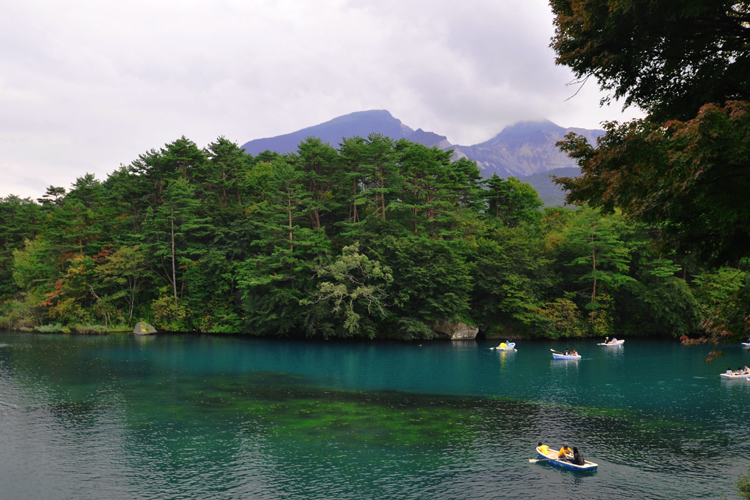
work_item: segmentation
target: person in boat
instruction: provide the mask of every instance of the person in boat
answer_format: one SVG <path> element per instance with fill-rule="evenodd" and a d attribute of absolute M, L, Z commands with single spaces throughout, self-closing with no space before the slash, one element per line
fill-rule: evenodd
<path fill-rule="evenodd" d="M 578 448 L 574 446 L 573 449 L 573 458 L 572 462 L 577 465 L 581 466 L 585 465 L 585 460 L 583 456 L 583 455 Z"/>
<path fill-rule="evenodd" d="M 612 341 L 609 343 L 614 344 L 618 341 L 617 340 L 616 337 L 613 337 Z"/>
<path fill-rule="evenodd" d="M 728 367 L 726 373 L 728 375 L 733 375 L 734 373 L 731 368 L 732 367 Z"/>
<path fill-rule="evenodd" d="M 542 442 L 539 442 L 538 445 L 539 451 L 545 455 L 548 453 L 549 449 L 547 445 L 543 445 Z"/>
<path fill-rule="evenodd" d="M 750 374 L 750 366 L 749 368 L 746 364 L 745 367 L 742 372 L 742 374 L 746 375 Z"/>
<path fill-rule="evenodd" d="M 572 356 L 578 356 L 577 350 L 574 349 L 571 353 Z"/>
<path fill-rule="evenodd" d="M 571 449 L 569 448 L 567 444 L 563 444 L 562 448 L 559 450 L 558 455 L 558 460 L 569 460 L 569 456 L 568 455 L 573 453 Z"/>
<path fill-rule="evenodd" d="M 568 356 L 569 355 L 569 351 L 567 348 L 564 353 L 564 355 Z"/>

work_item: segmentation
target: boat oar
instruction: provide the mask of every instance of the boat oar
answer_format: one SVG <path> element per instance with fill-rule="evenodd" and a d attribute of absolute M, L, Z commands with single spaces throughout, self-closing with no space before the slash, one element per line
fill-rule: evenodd
<path fill-rule="evenodd" d="M 548 458 L 546 459 L 529 459 L 529 463 L 534 463 L 546 461 L 555 460 L 557 459 L 552 458 Z"/>

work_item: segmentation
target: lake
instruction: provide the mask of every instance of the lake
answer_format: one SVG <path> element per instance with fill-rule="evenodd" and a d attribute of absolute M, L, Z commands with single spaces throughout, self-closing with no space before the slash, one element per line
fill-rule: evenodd
<path fill-rule="evenodd" d="M 435 499 L 554 498 L 661 499 L 738 498 L 733 485 L 750 463 L 750 382 L 720 380 L 720 372 L 750 363 L 750 353 L 738 345 L 723 347 L 725 355 L 712 364 L 704 363 L 711 346 L 685 347 L 675 340 L 628 339 L 622 347 L 598 347 L 594 339 L 567 341 L 519 341 L 515 353 L 488 349 L 498 343 L 485 341 L 401 343 L 300 341 L 192 335 L 108 336 L 40 335 L 0 332 L 0 497 L 4 499 Z M 538 440 L 557 448 L 564 443 L 581 448 L 586 458 L 599 464 L 599 471 L 587 474 L 560 470 L 543 463 L 530 463 Z M 550 349 L 577 348 L 581 361 L 552 361 Z"/>

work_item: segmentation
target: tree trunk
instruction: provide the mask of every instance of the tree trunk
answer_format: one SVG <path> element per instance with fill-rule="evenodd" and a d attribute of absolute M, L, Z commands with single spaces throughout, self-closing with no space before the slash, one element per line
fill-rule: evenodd
<path fill-rule="evenodd" d="M 222 167 L 222 197 L 221 201 L 223 206 L 227 206 L 227 199 L 226 178 L 226 171 L 224 167 Z"/>
<path fill-rule="evenodd" d="M 595 301 L 597 284 L 596 273 L 596 256 L 594 242 L 594 236 L 593 233 L 591 237 L 592 249 L 592 260 L 593 280 L 592 301 L 593 302 Z"/>
<path fill-rule="evenodd" d="M 171 240 L 171 249 L 172 271 L 172 279 L 174 298 L 176 307 L 178 305 L 178 301 L 176 281 L 176 273 L 175 250 L 175 242 L 174 219 L 174 210 L 173 206 L 170 206 L 170 212 L 171 216 L 170 220 Z"/>
<path fill-rule="evenodd" d="M 381 191 L 380 193 L 382 209 L 382 216 L 383 220 L 386 220 L 386 210 L 384 198 L 384 188 L 383 173 L 381 170 L 380 175 L 380 185 Z"/>
<path fill-rule="evenodd" d="M 354 223 L 358 222 L 358 213 L 356 201 L 357 187 L 357 183 L 356 178 L 353 182 L 352 200 L 352 211 L 351 216 L 352 220 Z"/>
<path fill-rule="evenodd" d="M 128 279 L 128 286 L 129 290 L 128 303 L 128 319 L 129 323 L 132 321 L 136 292 L 138 285 L 138 279 L 134 277 Z"/>
<path fill-rule="evenodd" d="M 293 243 L 292 218 L 291 203 L 291 199 L 288 199 L 288 211 L 287 209 L 288 219 L 289 237 L 290 245 L 290 249 L 293 253 L 294 247 Z"/>

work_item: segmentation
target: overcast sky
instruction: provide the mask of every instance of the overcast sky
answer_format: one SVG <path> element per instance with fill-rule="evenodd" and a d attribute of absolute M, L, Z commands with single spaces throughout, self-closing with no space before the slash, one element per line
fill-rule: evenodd
<path fill-rule="evenodd" d="M 356 111 L 384 108 L 408 126 L 446 135 L 451 143 L 469 145 L 489 140 L 506 126 L 519 121 L 547 118 L 564 127 L 598 128 L 603 120 L 624 120 L 640 115 L 634 108 L 621 114 L 621 104 L 599 108 L 600 93 L 592 80 L 572 98 L 578 88 L 566 85 L 574 79 L 569 69 L 556 66 L 549 44 L 553 34 L 552 15 L 546 0 L 168 0 L 48 0 L 5 1 L 0 18 L 0 198 L 12 194 L 36 199 L 51 185 L 67 187 L 86 172 L 102 180 L 121 164 L 129 164 L 140 154 L 185 136 L 204 147 L 221 135 L 241 145 L 249 140 L 288 133 Z"/>

